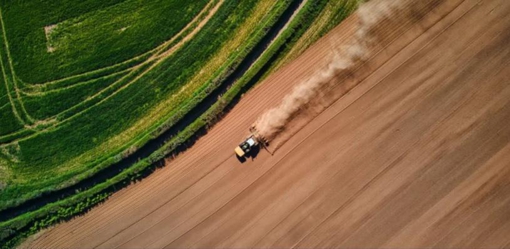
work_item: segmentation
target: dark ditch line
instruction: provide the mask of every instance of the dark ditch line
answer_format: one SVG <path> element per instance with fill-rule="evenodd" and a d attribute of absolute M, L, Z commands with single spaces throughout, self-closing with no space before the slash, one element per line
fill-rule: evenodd
<path fill-rule="evenodd" d="M 137 151 L 125 158 L 96 173 L 95 175 L 85 179 L 72 186 L 48 193 L 43 194 L 20 205 L 0 211 L 0 222 L 6 221 L 22 214 L 39 209 L 45 205 L 54 202 L 64 199 L 78 192 L 86 190 L 115 176 L 136 163 L 141 159 L 147 157 L 188 126 L 203 114 L 239 79 L 245 74 L 252 65 L 264 52 L 288 22 L 304 0 L 295 0 L 287 8 L 268 32 L 243 60 L 235 70 L 227 76 L 220 86 L 215 89 L 196 106 L 189 111 L 183 118 L 155 139 L 151 140 L 137 150 Z M 284 46 L 282 46 L 253 78 L 249 83 L 244 86 L 238 95 L 225 109 L 224 113 L 228 112 L 239 100 L 241 95 L 257 82 L 270 67 L 271 62 L 283 51 Z M 198 138 L 206 134 L 206 129 L 202 127 L 193 137 L 176 148 L 169 156 L 178 154 L 186 150 L 194 144 Z M 149 175 L 158 168 L 164 166 L 164 159 L 161 159 L 142 173 L 137 179 L 141 179 Z M 130 184 L 129 179 L 118 184 L 112 186 L 104 192 L 113 192 Z M 218 121 L 222 117 L 217 117 Z"/>

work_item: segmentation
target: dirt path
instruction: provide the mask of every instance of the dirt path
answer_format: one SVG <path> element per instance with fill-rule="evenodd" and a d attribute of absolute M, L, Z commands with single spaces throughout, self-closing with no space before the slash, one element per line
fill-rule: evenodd
<path fill-rule="evenodd" d="M 274 74 L 250 93 L 217 125 L 191 148 L 145 180 L 117 193 L 108 201 L 85 215 L 41 233 L 25 245 L 36 248 L 67 248 L 262 247 L 392 247 L 510 247 L 510 167 L 510 84 L 510 2 L 505 0 L 449 0 L 432 9 L 419 23 L 394 23 L 383 30 L 379 52 L 341 84 L 336 91 L 343 93 L 347 84 L 358 85 L 291 137 L 282 145 L 273 157 L 262 151 L 255 160 L 240 164 L 233 155 L 232 149 L 247 133 L 247 128 L 264 110 L 277 104 L 298 79 L 305 79 L 325 66 L 331 49 L 340 47 L 352 33 L 356 25 L 356 16 L 349 18 L 297 59 Z"/>

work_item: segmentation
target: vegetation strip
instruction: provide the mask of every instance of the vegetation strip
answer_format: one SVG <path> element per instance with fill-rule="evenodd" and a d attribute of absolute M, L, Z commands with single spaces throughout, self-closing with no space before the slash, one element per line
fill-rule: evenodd
<path fill-rule="evenodd" d="M 25 124 L 24 120 L 20 115 L 17 108 L 14 100 L 12 94 L 11 90 L 9 86 L 9 82 L 11 81 L 12 76 L 10 77 L 8 76 L 5 65 L 4 64 L 4 57 L 1 53 L 5 50 L 4 43 L 3 41 L 2 44 L 2 48 L 0 51 L 0 65 L 2 73 L 2 77 L 4 82 L 5 90 L 12 108 L 12 111 L 14 115 L 19 121 L 21 124 Z M 2 40 L 4 40 L 4 34 L 2 31 Z M 1 8 L 0 10 L 0 21 L 1 19 Z"/>
<path fill-rule="evenodd" d="M 298 56 L 311 45 L 337 25 L 355 10 L 360 2 L 357 0 L 345 0 L 341 1 L 327 1 L 323 9 L 312 25 L 307 29 L 303 29 L 297 32 L 285 47 L 285 51 L 282 52 L 283 55 L 273 62 L 271 68 L 261 77 L 264 78 Z"/>
<path fill-rule="evenodd" d="M 6 52 L 8 62 L 10 71 L 11 71 L 12 82 L 15 94 L 16 94 L 16 98 L 12 98 L 18 103 L 15 104 L 20 106 L 20 110 L 16 110 L 21 112 L 21 113 L 20 117 L 23 119 L 23 123 L 28 124 L 32 124 L 34 121 L 26 111 L 26 110 L 23 103 L 17 86 L 17 81 L 16 76 L 13 65 L 12 58 L 10 52 L 9 43 L 7 39 L 6 34 L 5 25 L 3 19 L 2 10 L 0 7 L 0 25 L 1 25 L 4 48 Z M 8 78 L 4 78 L 4 82 L 5 81 L 7 85 L 8 80 L 9 82 Z M 1 67 L 4 67 L 3 63 L 2 63 Z M 13 103 L 13 107 L 15 105 L 14 101 Z M 5 73 L 4 76 L 5 77 Z"/>

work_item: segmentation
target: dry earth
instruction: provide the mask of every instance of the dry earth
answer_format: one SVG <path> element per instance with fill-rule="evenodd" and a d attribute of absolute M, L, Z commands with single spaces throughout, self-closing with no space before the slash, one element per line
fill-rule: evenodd
<path fill-rule="evenodd" d="M 448 0 L 435 2 L 420 19 L 413 22 L 392 22 L 379 29 L 379 44 L 370 60 L 347 76 L 338 76 L 337 96 L 351 90 L 301 128 L 295 129 L 287 139 L 281 140 L 274 157 L 262 150 L 255 159 L 241 164 L 233 154 L 233 149 L 246 133 L 247 129 L 264 110 L 276 105 L 298 80 L 307 78 L 326 66 L 330 51 L 341 47 L 354 32 L 357 21 L 354 14 L 292 63 L 278 71 L 245 96 L 236 107 L 189 150 L 169 161 L 167 166 L 141 182 L 120 191 L 103 204 L 84 215 L 40 233 L 22 246 L 37 248 L 86 248 L 291 247 L 401 248 L 405 247 L 478 248 L 510 248 L 510 0 Z"/>

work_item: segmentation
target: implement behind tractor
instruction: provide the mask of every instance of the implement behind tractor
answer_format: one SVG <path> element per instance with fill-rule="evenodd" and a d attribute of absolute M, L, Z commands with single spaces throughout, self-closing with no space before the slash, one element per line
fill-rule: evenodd
<path fill-rule="evenodd" d="M 249 155 L 249 154 L 254 148 L 258 148 L 258 146 L 262 146 L 263 147 L 267 150 L 266 145 L 267 145 L 267 141 L 259 134 L 254 126 L 253 125 L 250 129 L 251 136 L 250 134 L 240 145 L 235 148 L 235 152 L 238 157 L 243 158 Z"/>

